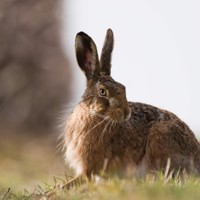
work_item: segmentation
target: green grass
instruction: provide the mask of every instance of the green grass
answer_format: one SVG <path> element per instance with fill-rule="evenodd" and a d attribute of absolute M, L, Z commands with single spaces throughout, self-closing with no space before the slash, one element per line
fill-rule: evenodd
<path fill-rule="evenodd" d="M 144 200 L 175 200 L 179 199 L 184 200 L 195 200 L 200 199 L 200 177 L 186 176 L 183 178 L 175 178 L 173 179 L 162 174 L 156 175 L 158 176 L 149 175 L 144 179 L 138 179 L 133 176 L 126 178 L 113 177 L 107 180 L 100 180 L 98 183 L 93 181 L 88 183 L 79 184 L 69 189 L 60 189 L 61 185 L 67 182 L 65 173 L 72 174 L 64 164 L 64 162 L 60 154 L 56 152 L 54 143 L 52 146 L 52 140 L 42 139 L 37 140 L 35 139 L 12 139 L 8 138 L 8 140 L 0 141 L 0 200 L 16 200 L 43 200 L 63 200 L 70 199 L 74 200 L 99 199 L 112 199 L 121 200 L 125 199 Z"/>
<path fill-rule="evenodd" d="M 125 199 L 144 200 L 174 200 L 178 199 L 185 200 L 195 200 L 200 199 L 200 179 L 196 177 L 188 177 L 184 180 L 176 179 L 170 179 L 167 183 L 165 178 L 162 175 L 155 179 L 153 176 L 148 176 L 146 180 L 139 180 L 133 177 L 133 178 L 120 179 L 115 177 L 109 180 L 104 180 L 98 183 L 94 182 L 86 183 L 79 185 L 75 186 L 68 190 L 66 189 L 59 189 L 58 184 L 62 184 L 63 181 L 57 180 L 57 187 L 53 184 L 48 186 L 44 184 L 44 185 L 38 186 L 32 194 L 28 192 L 21 194 L 8 194 L 5 199 L 34 199 L 47 199 L 52 200 L 61 199 L 85 200 L 92 199 L 112 199 L 121 200 Z M 48 195 L 51 193 L 53 195 Z M 47 193 L 47 191 L 51 191 Z"/>

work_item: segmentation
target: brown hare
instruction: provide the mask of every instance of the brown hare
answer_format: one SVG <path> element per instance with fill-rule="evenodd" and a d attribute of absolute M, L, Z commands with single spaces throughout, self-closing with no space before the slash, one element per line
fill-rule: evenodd
<path fill-rule="evenodd" d="M 125 86 L 115 81 L 111 76 L 111 59 L 113 48 L 114 38 L 112 30 L 108 28 L 100 59 L 99 59 L 95 43 L 88 35 L 82 32 L 78 33 L 75 41 L 76 55 L 79 67 L 83 70 L 87 79 L 87 87 L 81 101 L 69 116 L 65 124 L 64 137 L 65 159 L 74 170 L 78 176 L 85 176 L 90 179 L 92 174 L 97 175 L 104 169 L 107 172 L 124 172 L 129 168 L 137 169 L 143 166 L 148 171 L 160 171 L 165 170 L 168 161 L 170 158 L 170 169 L 176 171 L 184 170 L 197 173 L 200 171 L 200 155 L 199 157 L 200 146 L 194 134 L 187 125 L 171 112 L 149 105 L 141 103 L 127 102 L 126 95 Z"/>

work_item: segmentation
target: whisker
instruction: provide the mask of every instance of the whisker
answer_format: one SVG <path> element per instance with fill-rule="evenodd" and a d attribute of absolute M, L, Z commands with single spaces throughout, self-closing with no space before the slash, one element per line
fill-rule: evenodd
<path fill-rule="evenodd" d="M 109 128 L 109 132 L 112 132 L 112 128 L 114 125 L 114 121 L 112 119 L 111 124 Z"/>
<path fill-rule="evenodd" d="M 90 133 L 91 133 L 92 129 L 93 130 L 100 125 L 105 121 L 109 119 L 109 117 L 105 117 L 105 118 L 93 127 L 82 137 L 82 140 L 85 139 L 86 136 Z"/>
<path fill-rule="evenodd" d="M 101 144 L 99 143 L 103 142 L 103 139 L 106 132 L 108 126 L 112 124 L 112 122 L 113 121 L 109 120 L 108 121 L 100 135 L 98 144 Z"/>
<path fill-rule="evenodd" d="M 96 113 L 96 112 L 91 110 L 90 113 L 91 114 L 95 116 L 97 116 L 103 118 L 109 118 L 109 117 L 102 114 Z"/>
<path fill-rule="evenodd" d="M 116 127 L 118 123 L 116 122 L 118 121 L 114 121 L 114 123 L 115 127 Z"/>

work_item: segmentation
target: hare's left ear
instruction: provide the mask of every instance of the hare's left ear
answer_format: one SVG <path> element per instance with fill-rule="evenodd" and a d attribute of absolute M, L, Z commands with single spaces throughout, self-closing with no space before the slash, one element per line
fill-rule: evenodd
<path fill-rule="evenodd" d="M 86 76 L 88 80 L 96 76 L 100 75 L 100 73 L 99 60 L 96 46 L 92 38 L 83 32 L 79 32 L 76 37 L 75 43 L 76 55 L 79 66 L 85 73 Z"/>
<path fill-rule="evenodd" d="M 105 41 L 102 49 L 100 61 L 100 66 L 101 70 L 100 70 L 102 74 L 109 75 L 111 74 L 111 62 L 112 54 L 114 43 L 114 35 L 112 30 L 110 29 L 108 29 L 106 35 Z"/>

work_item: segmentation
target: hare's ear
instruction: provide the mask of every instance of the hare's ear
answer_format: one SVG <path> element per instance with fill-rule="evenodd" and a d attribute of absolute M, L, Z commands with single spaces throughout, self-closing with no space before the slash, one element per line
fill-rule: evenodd
<path fill-rule="evenodd" d="M 104 45 L 102 49 L 100 61 L 101 73 L 106 75 L 110 75 L 111 71 L 111 62 L 112 54 L 114 43 L 114 38 L 113 31 L 110 29 L 107 30 L 107 31 L 105 40 Z"/>
<path fill-rule="evenodd" d="M 77 61 L 81 69 L 84 71 L 87 78 L 88 79 L 92 78 L 95 74 L 95 76 L 100 74 L 99 65 L 99 60 L 96 46 L 94 42 L 88 35 L 83 32 L 79 32 L 76 36 L 75 45 L 76 51 L 76 55 Z"/>

